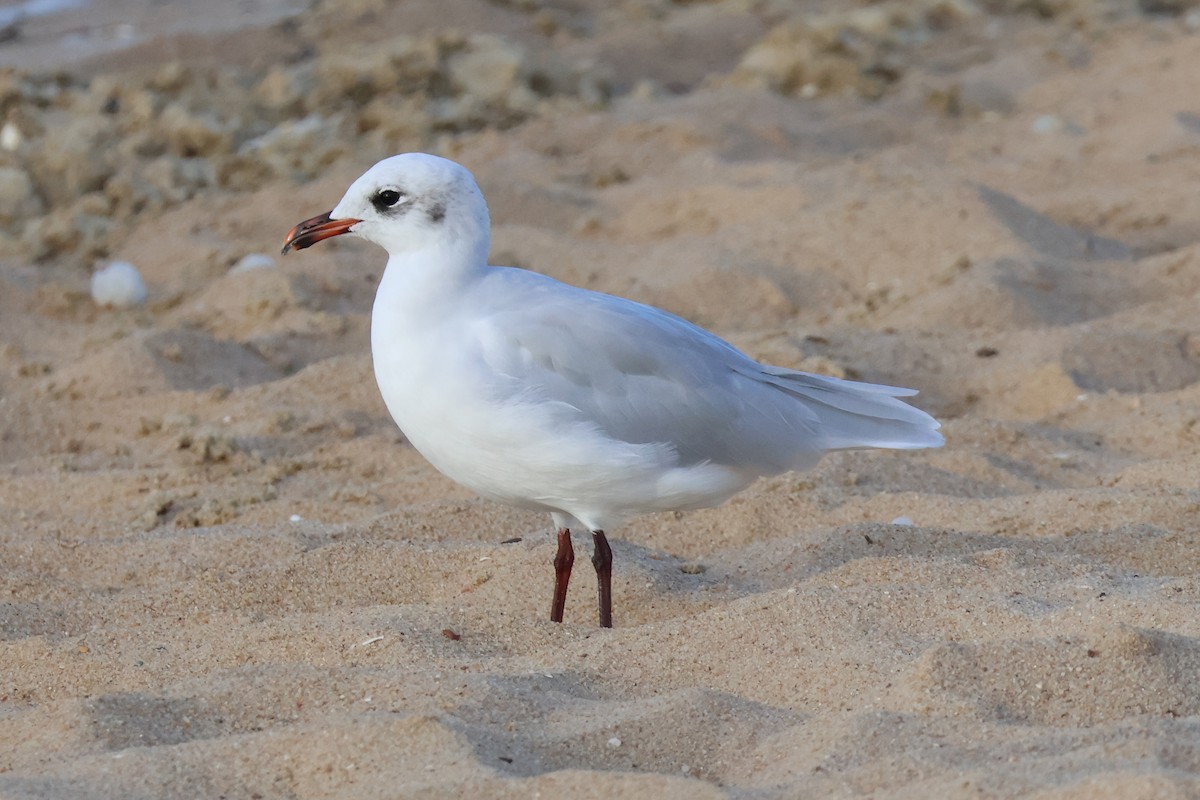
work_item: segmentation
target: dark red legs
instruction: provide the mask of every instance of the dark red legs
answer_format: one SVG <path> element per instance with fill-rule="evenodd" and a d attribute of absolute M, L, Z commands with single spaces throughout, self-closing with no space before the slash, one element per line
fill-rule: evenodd
<path fill-rule="evenodd" d="M 603 531 L 593 531 L 595 548 L 592 560 L 597 575 L 599 598 L 599 623 L 601 627 L 612 628 L 612 603 L 611 594 L 612 552 Z"/>
<path fill-rule="evenodd" d="M 574 561 L 574 553 L 569 529 L 563 528 L 558 531 L 558 549 L 553 563 L 556 571 L 555 587 L 551 613 L 551 621 L 561 623 L 563 616 L 568 586 Z"/>
<path fill-rule="evenodd" d="M 599 603 L 599 623 L 601 627 L 612 628 L 612 603 L 611 594 L 612 552 L 603 531 L 593 531 L 595 547 L 592 560 L 597 575 Z M 562 623 L 568 586 L 574 561 L 574 552 L 569 529 L 558 529 L 558 548 L 553 562 L 556 574 L 555 587 L 550 618 L 552 622 Z"/>

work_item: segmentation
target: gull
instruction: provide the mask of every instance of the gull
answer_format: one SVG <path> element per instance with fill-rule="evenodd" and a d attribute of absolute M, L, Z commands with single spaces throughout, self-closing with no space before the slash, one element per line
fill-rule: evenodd
<path fill-rule="evenodd" d="M 489 266 L 490 220 L 486 202 L 470 171 L 453 161 L 419 152 L 385 158 L 354 181 L 333 211 L 301 221 L 286 235 L 283 253 L 348 233 L 380 245 L 389 255 L 371 311 L 371 348 L 376 381 L 389 412 L 413 447 L 442 473 L 487 499 L 549 513 L 558 532 L 551 620 L 561 623 L 574 559 L 571 530 L 592 532 L 601 627 L 612 627 L 611 594 L 612 553 L 605 533 L 638 514 L 715 507 L 763 476 L 812 468 L 826 451 L 865 448 L 920 449 L 943 444 L 935 418 L 897 398 L 915 395 L 915 390 L 838 379 L 759 363 L 713 334 L 671 313 L 623 298 L 575 287 L 525 269 Z"/>

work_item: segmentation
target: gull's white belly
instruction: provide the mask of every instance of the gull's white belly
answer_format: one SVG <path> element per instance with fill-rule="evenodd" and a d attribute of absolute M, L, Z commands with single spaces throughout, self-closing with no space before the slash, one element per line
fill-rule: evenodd
<path fill-rule="evenodd" d="M 568 404 L 535 397 L 519 398 L 498 389 L 500 379 L 462 356 L 471 349 L 443 347 L 429 338 L 426 349 L 411 340 L 404 347 L 372 346 L 376 379 L 389 412 L 414 447 L 440 472 L 484 497 L 515 506 L 570 514 L 596 529 L 610 528 L 636 514 L 716 505 L 752 481 L 754 476 L 710 463 L 681 467 L 672 446 L 664 443 L 629 443 L 612 438 Z"/>

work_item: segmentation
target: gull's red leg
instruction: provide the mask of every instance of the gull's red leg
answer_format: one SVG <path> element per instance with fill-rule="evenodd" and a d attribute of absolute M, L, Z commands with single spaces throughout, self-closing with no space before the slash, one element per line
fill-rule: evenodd
<path fill-rule="evenodd" d="M 558 549 L 553 563 L 556 571 L 555 587 L 551 613 L 551 622 L 562 622 L 568 586 L 574 561 L 574 552 L 569 529 L 563 528 L 558 530 Z"/>
<path fill-rule="evenodd" d="M 603 531 L 593 531 L 595 546 L 592 562 L 597 574 L 599 598 L 599 623 L 601 627 L 612 628 L 612 603 L 611 594 L 612 552 Z"/>

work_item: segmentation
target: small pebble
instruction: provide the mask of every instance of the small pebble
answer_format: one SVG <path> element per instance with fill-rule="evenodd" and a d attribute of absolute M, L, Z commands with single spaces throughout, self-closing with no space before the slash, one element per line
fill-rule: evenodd
<path fill-rule="evenodd" d="M 276 266 L 277 262 L 272 256 L 262 253 L 250 253 L 241 258 L 229 272 L 236 273 L 265 268 L 272 268 Z"/>
<path fill-rule="evenodd" d="M 23 137 L 19 128 L 11 122 L 6 122 L 0 129 L 0 148 L 7 151 L 14 151 L 18 149 L 22 143 Z"/>
<path fill-rule="evenodd" d="M 297 514 L 294 514 L 289 517 L 289 521 L 295 523 L 303 521 L 303 517 Z"/>
<path fill-rule="evenodd" d="M 607 742 L 608 746 L 615 748 L 620 747 L 622 743 L 621 739 L 613 735 Z"/>
<path fill-rule="evenodd" d="M 1051 114 L 1038 116 L 1031 125 L 1032 132 L 1039 134 L 1047 134 L 1059 132 L 1064 129 L 1065 124 L 1062 118 L 1057 115 Z"/>
<path fill-rule="evenodd" d="M 913 520 L 906 516 L 899 516 L 891 521 L 891 525 L 904 526 L 914 526 L 915 524 Z"/>
<path fill-rule="evenodd" d="M 679 570 L 685 574 L 703 574 L 706 570 L 706 566 L 702 564 L 691 562 L 680 565 Z"/>
<path fill-rule="evenodd" d="M 130 308 L 144 303 L 147 298 L 147 290 L 141 275 L 133 265 L 127 262 L 116 261 L 92 274 L 91 281 L 91 295 L 97 305 L 118 308 Z"/>

